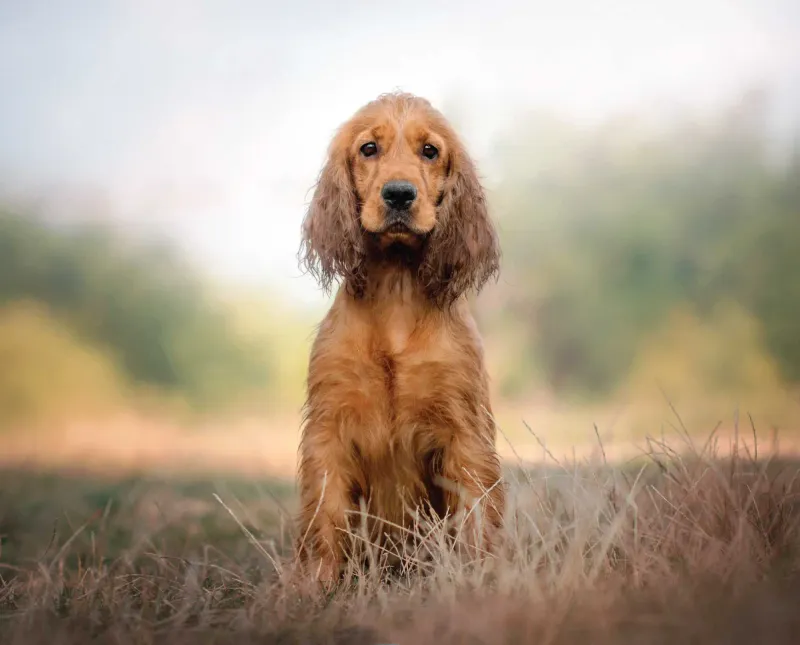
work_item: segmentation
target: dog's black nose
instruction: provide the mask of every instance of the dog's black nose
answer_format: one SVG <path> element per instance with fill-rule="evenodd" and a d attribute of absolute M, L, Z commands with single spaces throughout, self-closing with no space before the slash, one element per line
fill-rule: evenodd
<path fill-rule="evenodd" d="M 393 180 L 386 183 L 382 188 L 381 195 L 384 201 L 388 207 L 394 210 L 408 210 L 417 196 L 417 190 L 415 186 L 407 181 L 397 180 Z"/>

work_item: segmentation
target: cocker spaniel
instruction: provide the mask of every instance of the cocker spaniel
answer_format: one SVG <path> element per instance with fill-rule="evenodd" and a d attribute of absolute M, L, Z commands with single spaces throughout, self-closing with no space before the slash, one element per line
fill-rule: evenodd
<path fill-rule="evenodd" d="M 499 271 L 499 244 L 472 159 L 447 121 L 427 100 L 404 93 L 383 95 L 360 109 L 334 136 L 303 225 L 301 262 L 326 290 L 341 281 L 333 305 L 320 326 L 310 356 L 298 471 L 301 502 L 296 555 L 326 585 L 336 582 L 353 548 L 347 529 L 353 525 L 353 511 L 366 510 L 371 539 L 382 540 L 398 527 L 407 527 L 416 511 L 440 518 L 462 517 L 463 543 L 483 553 L 490 549 L 503 518 L 504 496 L 481 339 L 465 295 L 477 291 Z"/>

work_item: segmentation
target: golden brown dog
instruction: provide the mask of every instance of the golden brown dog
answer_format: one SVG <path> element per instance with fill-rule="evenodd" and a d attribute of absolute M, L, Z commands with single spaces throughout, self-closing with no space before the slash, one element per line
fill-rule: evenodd
<path fill-rule="evenodd" d="M 348 555 L 347 527 L 359 524 L 347 515 L 364 504 L 369 515 L 387 521 L 386 525 L 371 523 L 372 536 L 379 539 L 390 525 L 408 526 L 412 512 L 419 507 L 443 519 L 480 502 L 469 514 L 471 546 L 490 545 L 502 519 L 504 499 L 481 340 L 465 296 L 480 289 L 499 269 L 499 246 L 473 162 L 445 118 L 424 99 L 406 94 L 389 94 L 362 107 L 335 135 L 304 222 L 301 261 L 327 291 L 336 280 L 342 280 L 333 306 L 321 324 L 310 358 L 299 468 L 300 504 L 298 557 L 327 584 L 336 580 Z"/>

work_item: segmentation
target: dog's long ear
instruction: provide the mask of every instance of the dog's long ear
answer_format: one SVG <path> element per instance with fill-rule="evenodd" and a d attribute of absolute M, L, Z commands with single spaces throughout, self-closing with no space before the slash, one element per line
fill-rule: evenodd
<path fill-rule="evenodd" d="M 363 292 L 365 280 L 364 271 L 364 249 L 358 221 L 358 202 L 352 180 L 344 132 L 340 132 L 333 140 L 328 152 L 328 158 L 320 174 L 313 197 L 303 222 L 301 247 L 299 254 L 300 264 L 317 279 L 327 293 L 337 278 L 343 279 L 352 293 L 359 295 Z"/>
<path fill-rule="evenodd" d="M 429 297 L 442 306 L 449 304 L 469 290 L 479 291 L 490 278 L 498 274 L 500 266 L 500 249 L 497 235 L 487 210 L 485 195 L 473 163 L 463 146 L 456 141 L 449 163 L 449 170 L 440 206 L 437 211 L 437 224 L 429 240 L 425 259 L 420 269 L 420 278 Z"/>

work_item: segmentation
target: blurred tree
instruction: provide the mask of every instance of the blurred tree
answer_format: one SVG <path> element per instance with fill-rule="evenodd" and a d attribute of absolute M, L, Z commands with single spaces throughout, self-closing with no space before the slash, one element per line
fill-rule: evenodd
<path fill-rule="evenodd" d="M 84 225 L 68 232 L 56 231 L 31 216 L 0 213 L 0 303 L 23 298 L 43 302 L 82 339 L 110 351 L 131 381 L 180 395 L 195 407 L 206 409 L 228 404 L 244 392 L 255 390 L 266 392 L 272 381 L 274 362 L 271 346 L 255 343 L 239 334 L 227 308 L 212 299 L 199 278 L 168 245 L 127 241 L 98 224 Z"/>
<path fill-rule="evenodd" d="M 495 153 L 502 163 L 502 180 L 494 194 L 494 205 L 502 224 L 504 256 L 504 300 L 508 305 L 492 324 L 498 329 L 506 325 L 503 318 L 512 316 L 528 322 L 518 361 L 537 361 L 547 385 L 561 393 L 608 394 L 623 382 L 639 350 L 673 310 L 687 304 L 701 315 L 709 315 L 717 301 L 734 301 L 756 316 L 768 347 L 785 379 L 800 382 L 800 337 L 795 329 L 800 316 L 800 166 L 797 157 L 784 166 L 771 159 L 765 127 L 767 102 L 762 94 L 753 93 L 732 107 L 703 119 L 691 115 L 668 123 L 629 118 L 613 120 L 594 128 L 580 129 L 547 114 L 531 113 L 515 123 L 514 134 L 499 141 Z"/>
<path fill-rule="evenodd" d="M 121 403 L 125 394 L 125 387 L 112 360 L 102 352 L 84 344 L 72 334 L 39 303 L 19 301 L 7 304 L 0 309 L 0 424 L 0 431 L 24 423 L 50 422 L 60 417 L 87 414 L 96 415 L 112 410 Z"/>

